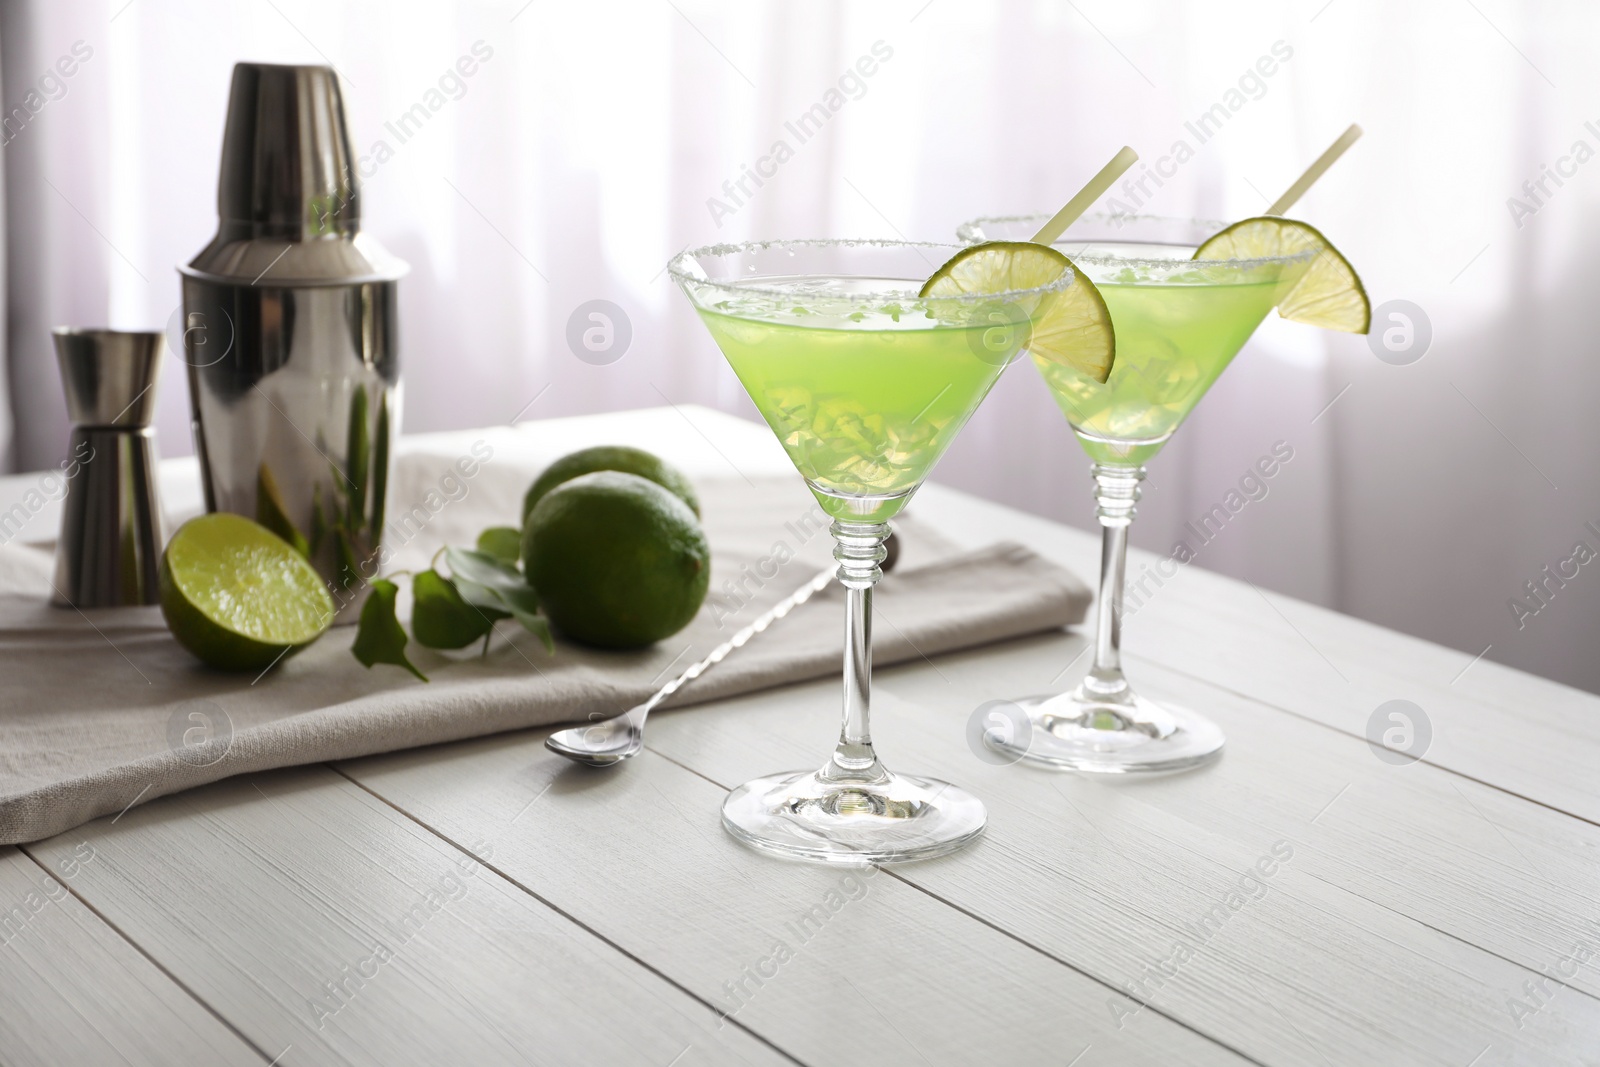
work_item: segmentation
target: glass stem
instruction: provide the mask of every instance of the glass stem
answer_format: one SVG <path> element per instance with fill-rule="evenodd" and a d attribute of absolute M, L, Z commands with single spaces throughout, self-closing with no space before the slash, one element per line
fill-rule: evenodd
<path fill-rule="evenodd" d="M 1096 606 L 1097 624 L 1093 665 L 1082 683 L 1082 691 L 1101 699 L 1115 699 L 1128 693 L 1129 687 L 1120 665 L 1120 642 L 1128 530 L 1136 515 L 1136 506 L 1141 494 L 1140 485 L 1146 474 L 1144 466 L 1093 464 L 1098 520 L 1103 528 L 1101 576 Z"/>
<path fill-rule="evenodd" d="M 835 520 L 830 528 L 836 542 L 834 555 L 838 563 L 838 579 L 846 591 L 846 623 L 844 649 L 844 682 L 841 732 L 835 753 L 819 775 L 831 781 L 878 782 L 887 778 L 887 772 L 877 760 L 870 736 L 871 656 L 871 604 L 873 587 L 883 575 L 879 565 L 886 557 L 884 543 L 890 532 L 888 523 L 866 523 Z"/>

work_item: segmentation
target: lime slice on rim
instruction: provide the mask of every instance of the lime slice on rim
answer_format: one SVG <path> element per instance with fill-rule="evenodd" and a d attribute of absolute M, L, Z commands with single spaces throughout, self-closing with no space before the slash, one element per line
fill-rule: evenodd
<path fill-rule="evenodd" d="M 1064 254 L 1048 246 L 1027 242 L 987 242 L 959 251 L 933 274 L 918 293 L 922 297 L 992 294 L 1040 288 L 1057 280 L 1066 269 L 1075 273 L 1071 284 L 1059 291 L 1043 294 L 1044 306 L 1034 315 L 1035 307 L 1023 308 L 1033 320 L 1027 350 L 1034 357 L 1067 366 L 1102 384 L 1109 377 L 1115 356 L 1115 340 L 1111 317 L 1101 294 Z"/>
<path fill-rule="evenodd" d="M 200 516 L 183 525 L 172 537 L 162 555 L 159 576 L 160 603 L 164 617 L 177 641 L 206 664 L 224 670 L 261 670 L 316 640 L 331 626 L 335 607 L 320 576 L 294 548 L 264 527 L 244 517 L 226 512 Z"/>
<path fill-rule="evenodd" d="M 1350 264 L 1317 229 L 1303 222 L 1272 216 L 1246 219 L 1225 228 L 1204 242 L 1192 257 L 1196 260 L 1252 259 L 1295 255 L 1309 251 L 1316 253 L 1309 265 L 1278 299 L 1277 309 L 1282 319 L 1353 333 L 1367 333 L 1370 325 L 1370 305 L 1366 291 Z"/>

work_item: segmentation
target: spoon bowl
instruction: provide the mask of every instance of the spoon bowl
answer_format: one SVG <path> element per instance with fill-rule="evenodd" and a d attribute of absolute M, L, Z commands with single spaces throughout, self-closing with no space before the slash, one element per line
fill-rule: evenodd
<path fill-rule="evenodd" d="M 633 720 L 633 709 L 628 713 L 584 727 L 571 728 L 557 732 L 546 740 L 546 747 L 559 754 L 589 766 L 606 767 L 636 755 L 643 747 L 642 714 L 637 724 Z"/>

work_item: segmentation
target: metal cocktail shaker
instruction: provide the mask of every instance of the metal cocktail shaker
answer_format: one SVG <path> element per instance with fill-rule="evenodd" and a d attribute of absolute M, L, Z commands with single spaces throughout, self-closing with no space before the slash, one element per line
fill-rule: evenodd
<path fill-rule="evenodd" d="M 160 333 L 57 328 L 53 337 L 72 429 L 69 457 L 65 465 L 67 491 L 57 548 L 53 603 L 83 608 L 154 604 L 158 599 L 158 564 L 164 542 L 162 514 L 157 493 L 157 456 L 151 422 L 156 409 L 156 384 L 162 351 Z"/>
<path fill-rule="evenodd" d="M 302 549 L 329 584 L 341 608 L 352 603 L 377 571 L 393 440 L 398 433 L 400 400 L 395 285 L 407 268 L 360 231 L 360 192 L 337 74 L 329 67 L 238 63 L 234 69 L 221 157 L 218 235 L 184 268 L 181 356 L 186 364 L 207 509 L 251 516 Z"/>

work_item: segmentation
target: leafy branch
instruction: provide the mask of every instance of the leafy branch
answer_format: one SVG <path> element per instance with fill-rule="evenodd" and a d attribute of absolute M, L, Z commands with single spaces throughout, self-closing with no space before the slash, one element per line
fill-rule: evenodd
<path fill-rule="evenodd" d="M 413 610 L 412 635 L 421 646 L 438 649 L 461 649 L 482 638 L 486 656 L 495 623 L 514 618 L 523 628 L 539 637 L 548 652 L 555 650 L 548 623 L 539 613 L 536 593 L 518 567 L 521 533 L 507 526 L 485 530 L 479 537 L 476 548 L 443 547 L 435 556 L 431 568 L 412 577 Z M 407 636 L 396 615 L 397 585 L 388 579 L 371 581 L 372 591 L 362 609 L 351 653 L 368 668 L 379 662 L 403 667 L 424 682 L 429 680 L 406 656 Z M 448 575 L 439 573 L 438 564 L 441 554 L 448 566 Z"/>

